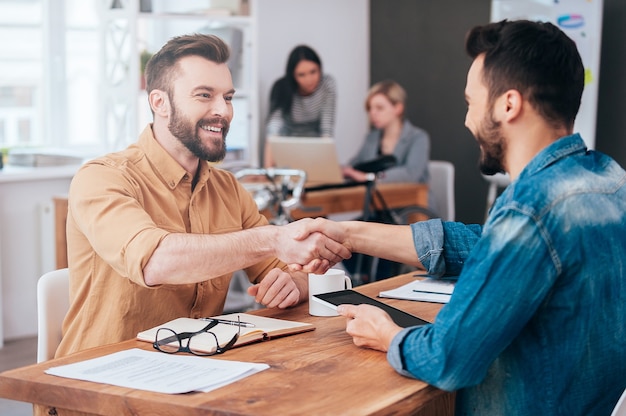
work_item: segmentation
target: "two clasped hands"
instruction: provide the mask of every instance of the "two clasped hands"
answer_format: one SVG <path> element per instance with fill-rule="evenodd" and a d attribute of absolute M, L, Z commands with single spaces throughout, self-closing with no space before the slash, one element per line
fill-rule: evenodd
<path fill-rule="evenodd" d="M 313 219 L 307 218 L 282 226 L 276 227 L 275 256 L 289 265 L 289 273 L 279 269 L 272 269 L 260 283 L 249 288 L 248 293 L 267 307 L 287 307 L 295 305 L 304 299 L 293 275 L 310 273 L 323 274 L 330 268 L 345 259 L 350 258 L 355 248 L 348 232 L 350 222 L 336 222 L 320 218 Z M 339 314 L 348 318 L 347 331 L 353 338 L 355 345 L 386 351 L 394 335 L 401 330 L 383 310 L 369 305 L 341 305 L 338 310 Z"/>

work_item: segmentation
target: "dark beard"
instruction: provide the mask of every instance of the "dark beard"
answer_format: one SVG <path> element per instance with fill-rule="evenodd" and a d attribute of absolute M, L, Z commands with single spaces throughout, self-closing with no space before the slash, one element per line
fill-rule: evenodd
<path fill-rule="evenodd" d="M 479 163 L 479 168 L 482 173 L 489 176 L 499 173 L 505 173 L 503 161 L 505 150 L 505 140 L 501 133 L 501 123 L 494 120 L 492 108 L 489 113 L 483 120 L 483 122 L 476 134 L 476 138 L 481 148 L 481 153 Z"/>
<path fill-rule="evenodd" d="M 172 112 L 168 128 L 172 135 L 178 138 L 183 145 L 194 155 L 202 160 L 213 162 L 218 162 L 224 159 L 226 152 L 226 138 L 229 128 L 228 120 L 218 117 L 206 120 L 200 120 L 195 126 L 186 118 L 178 114 L 176 106 L 172 103 Z M 201 125 L 216 124 L 218 123 L 222 126 L 222 138 L 221 142 L 213 141 L 213 149 L 209 146 L 204 145 L 196 132 Z"/>

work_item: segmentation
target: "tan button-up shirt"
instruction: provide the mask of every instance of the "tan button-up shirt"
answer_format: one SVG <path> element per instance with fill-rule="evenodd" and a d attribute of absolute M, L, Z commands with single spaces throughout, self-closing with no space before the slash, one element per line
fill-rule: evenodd
<path fill-rule="evenodd" d="M 196 284 L 148 286 L 143 281 L 143 268 L 162 239 L 169 233 L 194 233 L 217 234 L 232 232 L 267 224 L 267 220 L 260 214 L 252 197 L 238 182 L 231 173 L 213 167 L 208 163 L 201 163 L 196 186 L 192 189 L 192 177 L 156 142 L 149 125 L 141 134 L 138 142 L 121 151 L 87 162 L 77 173 L 70 186 L 67 231 L 71 306 L 63 326 L 64 336 L 56 355 L 60 356 L 91 347 L 135 338 L 138 332 L 178 317 L 199 317 L 222 313 L 232 273 Z M 262 262 L 245 269 L 251 281 L 256 283 L 273 267 L 287 268 L 285 264 L 275 259 Z"/>

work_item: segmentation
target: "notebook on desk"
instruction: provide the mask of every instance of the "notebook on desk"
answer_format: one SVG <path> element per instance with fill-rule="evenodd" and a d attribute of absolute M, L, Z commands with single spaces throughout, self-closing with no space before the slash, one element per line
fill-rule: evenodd
<path fill-rule="evenodd" d="M 216 347 L 215 339 L 217 339 L 220 345 L 225 345 L 238 332 L 239 336 L 233 347 L 300 333 L 314 330 L 315 326 L 310 323 L 292 321 L 244 313 L 233 313 L 213 317 L 213 319 L 235 322 L 240 321 L 252 326 L 240 328 L 236 325 L 220 323 L 208 331 L 215 335 L 200 333 L 194 339 L 195 349 L 205 352 L 213 352 Z M 210 319 L 196 319 L 181 317 L 144 331 L 138 332 L 137 340 L 153 343 L 156 339 L 157 331 L 162 328 L 168 328 L 177 333 L 197 332 L 207 325 Z"/>
<path fill-rule="evenodd" d="M 284 168 L 304 170 L 307 175 L 306 187 L 329 184 L 343 184 L 344 180 L 338 159 L 334 140 L 330 138 L 314 137 L 296 137 L 272 136 L 267 139 L 273 159 L 277 168 Z"/>

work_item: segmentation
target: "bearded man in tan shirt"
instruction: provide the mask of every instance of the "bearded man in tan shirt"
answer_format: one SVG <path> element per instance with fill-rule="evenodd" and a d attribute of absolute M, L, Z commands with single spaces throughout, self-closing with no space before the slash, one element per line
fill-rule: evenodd
<path fill-rule="evenodd" d="M 71 305 L 63 326 L 64 336 L 56 356 L 63 356 L 82 349 L 134 338 L 138 332 L 176 318 L 213 316 L 222 312 L 232 273 L 243 268 L 254 285 L 247 292 L 266 307 L 288 308 L 308 298 L 306 273 L 291 270 L 287 264 L 307 265 L 304 271 L 322 272 L 351 254 L 341 245 L 320 234 L 314 234 L 302 239 L 307 220 L 279 227 L 268 225 L 251 196 L 230 173 L 217 168 L 208 163 L 222 160 L 225 154 L 225 139 L 233 114 L 232 99 L 235 92 L 227 62 L 229 55 L 228 47 L 217 37 L 206 35 L 188 35 L 171 39 L 148 63 L 146 71 L 148 98 L 155 120 L 141 134 L 138 141 L 124 150 L 88 162 L 79 171 L 71 183 L 67 229 Z"/>

